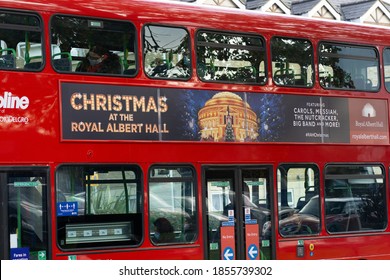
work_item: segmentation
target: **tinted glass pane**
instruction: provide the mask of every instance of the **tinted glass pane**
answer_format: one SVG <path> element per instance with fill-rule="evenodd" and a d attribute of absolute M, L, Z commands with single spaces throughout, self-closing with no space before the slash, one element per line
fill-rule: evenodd
<path fill-rule="evenodd" d="M 204 81 L 214 81 L 256 84 L 264 84 L 266 80 L 265 69 L 265 51 L 262 38 L 248 35 L 222 33 L 202 31 L 197 33 L 197 73 L 200 79 Z"/>
<path fill-rule="evenodd" d="M 386 203 L 386 194 L 384 182 L 384 174 L 381 166 L 337 165 L 333 165 L 326 168 L 325 195 L 325 220 L 326 228 L 330 233 L 347 232 L 358 232 L 372 230 L 380 230 L 385 228 L 387 224 Z"/>
<path fill-rule="evenodd" d="M 313 86 L 314 77 L 313 54 L 313 49 L 310 41 L 302 39 L 295 39 L 274 37 L 271 42 L 273 77 L 274 81 L 277 85 L 288 86 L 296 86 L 309 87 Z"/>
<path fill-rule="evenodd" d="M 48 239 L 47 210 L 47 187 L 46 174 L 42 172 L 15 171 L 8 174 L 7 186 L 1 187 L 8 187 L 8 235 L 10 238 L 10 258 L 20 259 L 20 252 L 27 253 L 23 258 L 33 259 L 46 258 L 48 253 L 47 249 Z M 8 247 L 8 245 L 4 244 L 3 245 Z"/>
<path fill-rule="evenodd" d="M 191 75 L 191 64 L 190 41 L 189 34 L 185 29 L 181 28 L 146 25 L 144 29 L 144 65 L 146 74 L 151 78 L 180 79 L 188 79 Z"/>
<path fill-rule="evenodd" d="M 313 165 L 281 165 L 278 170 L 278 199 L 279 221 L 279 231 L 281 235 L 286 236 L 303 235 L 318 234 L 320 230 L 320 210 L 319 187 L 319 172 L 317 167 Z"/>
<path fill-rule="evenodd" d="M 378 91 L 380 82 L 379 73 L 379 59 L 375 48 L 366 47 L 350 46 L 327 44 L 320 44 L 319 70 L 320 82 L 324 88 L 335 88 L 348 89 L 362 91 Z"/>
<path fill-rule="evenodd" d="M 141 176 L 140 171 L 137 167 L 116 165 L 108 166 L 62 166 L 58 169 L 56 179 L 56 200 L 58 224 L 57 228 L 60 247 L 69 248 L 82 248 L 90 246 L 110 246 L 114 244 L 123 245 L 138 245 L 142 238 L 142 192 L 140 180 Z"/>
<path fill-rule="evenodd" d="M 153 178 L 177 178 L 186 177 L 191 178 L 194 176 L 193 171 L 191 168 L 185 167 L 171 167 L 167 168 L 165 167 L 158 167 L 160 168 L 155 168 L 151 169 L 150 177 Z"/>
<path fill-rule="evenodd" d="M 44 60 L 42 41 L 42 35 L 39 18 L 32 15 L 19 14 L 0 11 L 0 69 L 5 70 L 18 70 L 37 71 L 42 69 Z"/>
<path fill-rule="evenodd" d="M 64 72 L 81 72 L 90 74 L 117 75 L 135 75 L 136 71 L 136 61 L 135 28 L 131 23 L 120 21 L 113 21 L 102 19 L 83 18 L 66 16 L 54 16 L 51 24 L 52 62 L 53 66 L 57 71 Z"/>
<path fill-rule="evenodd" d="M 186 243 L 195 241 L 197 237 L 196 212 L 195 179 L 192 168 L 188 167 L 160 167 L 151 168 L 149 183 L 150 237 L 152 242 L 157 245 L 177 243 Z"/>
<path fill-rule="evenodd" d="M 385 86 L 388 92 L 390 92 L 390 49 L 388 48 L 384 50 L 384 70 L 385 82 Z"/>

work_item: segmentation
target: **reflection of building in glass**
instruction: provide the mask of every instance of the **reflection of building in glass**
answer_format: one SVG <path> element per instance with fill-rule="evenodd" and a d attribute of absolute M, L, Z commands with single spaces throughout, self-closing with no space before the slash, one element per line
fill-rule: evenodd
<path fill-rule="evenodd" d="M 248 103 L 243 101 L 241 97 L 236 94 L 229 92 L 219 92 L 206 102 L 205 106 L 199 111 L 198 115 L 200 131 L 202 140 L 217 141 L 223 142 L 226 141 L 235 141 L 239 142 L 250 141 L 255 141 L 258 136 L 258 128 L 259 126 L 257 116 Z"/>

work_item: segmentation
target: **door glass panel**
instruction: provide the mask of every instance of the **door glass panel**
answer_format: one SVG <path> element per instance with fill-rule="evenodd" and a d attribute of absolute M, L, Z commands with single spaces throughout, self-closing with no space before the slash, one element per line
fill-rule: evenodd
<path fill-rule="evenodd" d="M 235 206 L 234 201 L 235 193 L 230 179 L 215 179 L 207 182 L 208 212 L 208 232 L 209 246 L 208 250 L 210 259 L 216 260 L 221 259 L 221 227 L 224 225 L 228 226 L 229 218 L 230 216 L 230 223 L 229 227 L 234 226 L 234 214 Z M 226 255 L 233 254 L 234 240 L 231 246 L 231 252 Z"/>
<path fill-rule="evenodd" d="M 264 169 L 257 169 L 253 170 L 243 170 L 243 184 L 242 193 L 244 220 L 246 252 L 246 259 L 271 259 L 271 236 L 270 232 L 271 224 L 270 194 L 268 174 L 268 170 Z M 269 230 L 267 235 L 263 230 L 264 226 L 268 227 Z"/>
<path fill-rule="evenodd" d="M 9 259 L 30 259 L 34 260 L 47 258 L 47 241 L 48 237 L 47 214 L 47 194 L 47 183 L 46 172 L 9 172 L 7 177 L 8 195 L 8 228 L 10 255 Z"/>
<path fill-rule="evenodd" d="M 206 173 L 206 183 L 207 233 L 208 259 L 220 259 L 224 260 L 243 259 L 257 260 L 262 259 L 271 259 L 272 255 L 271 249 L 272 242 L 271 219 L 271 204 L 269 169 L 265 168 L 259 169 L 242 169 L 241 168 L 228 170 L 208 170 Z M 267 227 L 267 231 L 262 230 Z"/>

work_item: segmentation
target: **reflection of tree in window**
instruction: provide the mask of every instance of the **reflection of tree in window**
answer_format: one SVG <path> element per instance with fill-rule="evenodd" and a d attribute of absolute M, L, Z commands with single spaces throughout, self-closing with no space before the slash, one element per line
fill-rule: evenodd
<path fill-rule="evenodd" d="M 326 88 L 338 88 L 364 90 L 372 91 L 377 90 L 379 83 L 378 56 L 374 48 L 351 46 L 346 45 L 320 44 L 320 66 L 319 64 L 320 71 L 319 75 L 321 85 Z"/>
<path fill-rule="evenodd" d="M 257 83 L 261 84 L 265 83 L 264 61 L 265 57 L 265 53 L 262 38 L 253 36 L 244 36 L 232 34 L 209 32 L 199 32 L 197 36 L 197 69 L 199 77 L 203 80 L 210 81 L 227 81 L 249 83 Z"/>
<path fill-rule="evenodd" d="M 274 37 L 272 40 L 272 51 L 273 73 L 273 77 L 277 85 L 288 85 L 307 86 L 309 87 L 313 85 L 314 76 L 313 57 L 313 49 L 311 44 L 308 40 L 300 39 L 295 39 Z"/>
<path fill-rule="evenodd" d="M 351 165 L 347 166 L 337 165 L 332 166 L 328 166 L 326 170 L 325 193 L 326 227 L 329 232 L 352 231 L 362 231 L 384 229 L 386 224 L 385 187 L 383 183 L 384 174 L 381 166 L 365 166 Z"/>
<path fill-rule="evenodd" d="M 190 75 L 190 65 L 189 38 L 188 33 L 185 29 L 168 27 L 146 25 L 145 29 L 144 42 L 145 70 L 149 77 L 174 78 L 188 78 Z"/>

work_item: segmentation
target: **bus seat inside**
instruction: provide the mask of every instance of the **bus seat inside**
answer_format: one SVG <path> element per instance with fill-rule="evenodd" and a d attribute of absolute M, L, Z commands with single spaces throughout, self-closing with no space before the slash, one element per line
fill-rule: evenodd
<path fill-rule="evenodd" d="M 24 69 L 29 70 L 37 70 L 41 68 L 42 62 L 40 61 L 36 62 L 32 62 L 25 64 Z"/>
<path fill-rule="evenodd" d="M 358 90 L 366 89 L 365 88 L 365 81 L 363 79 L 359 78 L 357 79 L 355 79 L 354 82 L 354 88 Z"/>
<path fill-rule="evenodd" d="M 70 53 L 68 52 L 62 52 L 52 55 L 53 61 L 53 66 L 56 70 L 61 71 L 68 71 L 68 72 L 72 71 L 72 58 Z"/>
<path fill-rule="evenodd" d="M 43 54 L 42 53 L 42 47 L 41 43 L 31 43 L 33 42 L 28 43 L 29 45 L 28 51 L 28 55 L 26 55 L 26 42 L 19 42 L 16 47 L 16 56 L 19 57 L 26 59 L 26 63 L 32 62 L 33 61 L 28 61 L 27 57 L 31 60 L 34 58 L 42 58 Z M 52 55 L 57 55 L 55 54 L 61 53 L 61 51 L 60 47 L 52 43 L 51 47 L 51 51 Z"/>
<path fill-rule="evenodd" d="M 53 60 L 53 65 L 56 70 L 61 71 L 68 71 L 68 72 L 72 71 L 72 65 L 71 61 L 67 58 L 59 58 L 61 59 L 57 59 Z"/>
<path fill-rule="evenodd" d="M 122 74 L 131 76 L 135 75 L 136 71 L 136 69 L 134 68 L 130 68 L 132 69 L 127 69 L 122 72 L 124 73 Z"/>
<path fill-rule="evenodd" d="M 16 61 L 15 54 L 15 50 L 11 48 L 1 48 L 0 53 L 0 69 L 11 69 L 16 67 Z M 4 45 L 5 47 L 5 42 Z"/>

